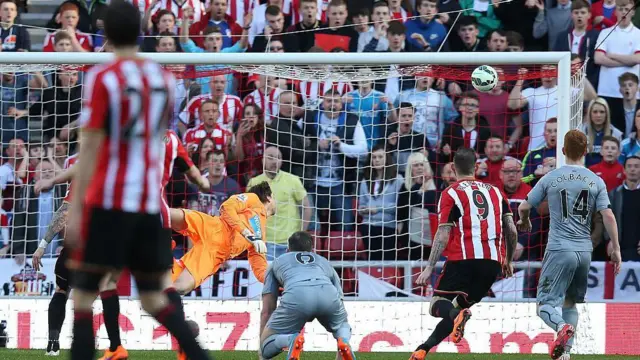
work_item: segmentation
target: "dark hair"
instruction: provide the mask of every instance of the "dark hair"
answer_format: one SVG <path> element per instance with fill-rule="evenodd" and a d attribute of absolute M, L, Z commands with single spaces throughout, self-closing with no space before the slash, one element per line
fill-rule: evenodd
<path fill-rule="evenodd" d="M 281 14 L 281 8 L 275 5 L 270 5 L 266 7 L 265 11 L 265 15 L 277 16 Z"/>
<path fill-rule="evenodd" d="M 416 0 L 416 9 L 422 7 L 424 2 L 428 2 L 436 4 L 436 8 L 437 8 L 438 0 Z"/>
<path fill-rule="evenodd" d="M 479 96 L 477 93 L 470 91 L 466 91 L 459 95 L 459 96 L 458 100 L 467 99 L 473 99 L 479 102 L 480 100 Z"/>
<path fill-rule="evenodd" d="M 496 29 L 492 31 L 487 35 L 487 39 L 492 39 L 490 38 L 494 35 L 492 34 L 496 34 L 501 37 L 505 37 L 507 36 L 507 32 L 505 30 L 501 29 Z"/>
<path fill-rule="evenodd" d="M 54 45 L 57 45 L 60 41 L 65 40 L 71 40 L 71 36 L 68 32 L 63 30 L 60 30 L 56 32 L 54 36 Z"/>
<path fill-rule="evenodd" d="M 625 81 L 631 81 L 637 84 L 639 83 L 639 79 L 637 75 L 633 73 L 630 72 L 626 72 L 624 73 L 618 77 L 618 81 L 621 86 Z"/>
<path fill-rule="evenodd" d="M 351 12 L 351 18 L 358 16 L 365 16 L 369 17 L 370 16 L 370 12 L 369 8 L 365 7 L 361 7 L 356 9 Z M 310 1 L 312 0 L 308 0 Z"/>
<path fill-rule="evenodd" d="M 213 99 L 206 99 L 200 103 L 199 110 L 203 108 L 204 105 L 209 104 L 213 104 L 215 109 L 217 110 L 219 109 L 219 105 L 217 101 Z"/>
<path fill-rule="evenodd" d="M 253 103 L 249 103 L 244 106 L 243 111 L 243 118 L 244 116 L 244 112 L 248 108 L 253 108 L 254 112 L 258 119 L 256 126 L 256 128 L 251 130 L 245 134 L 245 139 L 249 139 L 253 138 L 256 142 L 256 144 L 262 142 L 263 138 L 264 126 L 264 113 L 262 109 L 257 104 Z"/>
<path fill-rule="evenodd" d="M 624 164 L 625 169 L 627 164 L 630 160 L 634 159 L 637 160 L 640 160 L 640 156 L 634 155 L 632 156 L 630 156 L 625 159 Z"/>
<path fill-rule="evenodd" d="M 226 162 L 226 156 L 224 151 L 223 150 L 215 149 L 215 140 L 214 142 L 214 149 L 208 152 L 205 156 L 205 160 L 206 162 L 210 162 L 211 161 L 213 156 L 216 155 L 222 155 Z"/>
<path fill-rule="evenodd" d="M 471 16 L 462 16 L 459 18 L 458 25 L 458 30 L 462 27 L 469 26 L 473 25 L 474 27 L 478 28 L 478 23 L 475 17 Z"/>
<path fill-rule="evenodd" d="M 374 193 L 375 188 L 374 183 L 376 179 L 376 172 L 372 166 L 372 156 L 375 151 L 382 151 L 385 155 L 385 164 L 383 171 L 382 179 L 383 183 L 379 190 L 382 192 L 387 183 L 397 178 L 397 167 L 393 160 L 391 152 L 387 151 L 384 144 L 378 144 L 374 146 L 369 154 L 367 164 L 364 170 L 364 178 L 367 183 L 368 193 L 374 195 L 379 195 Z"/>
<path fill-rule="evenodd" d="M 344 0 L 331 0 L 328 5 L 328 8 L 333 7 L 343 6 L 347 6 L 347 2 Z"/>
<path fill-rule="evenodd" d="M 508 46 L 517 46 L 523 48 L 525 47 L 524 39 L 522 35 L 519 33 L 515 31 L 508 31 L 506 32 L 507 42 Z"/>
<path fill-rule="evenodd" d="M 475 171 L 476 159 L 476 154 L 474 150 L 469 148 L 461 147 L 456 150 L 454 158 L 454 166 L 458 177 L 465 176 L 469 176 L 473 175 Z"/>
<path fill-rule="evenodd" d="M 341 95 L 338 91 L 337 89 L 331 88 L 325 92 L 322 96 L 324 99 L 324 97 L 333 96 L 341 97 Z"/>
<path fill-rule="evenodd" d="M 373 4 L 372 11 L 379 7 L 385 7 L 389 8 L 389 5 L 387 1 L 383 0 L 378 0 L 380 1 L 375 1 Z"/>
<path fill-rule="evenodd" d="M 203 34 L 204 35 L 206 36 L 211 34 L 216 33 L 222 34 L 220 27 L 214 25 L 212 26 L 208 26 L 204 29 Z"/>
<path fill-rule="evenodd" d="M 115 47 L 124 47 L 137 45 L 138 37 L 141 27 L 140 10 L 130 3 L 121 0 L 112 2 L 107 8 L 104 20 L 104 29 L 107 40 Z"/>
<path fill-rule="evenodd" d="M 269 201 L 269 199 L 268 198 L 272 196 L 272 192 L 269 183 L 265 181 L 262 182 L 253 186 L 248 190 L 247 191 L 248 193 L 252 193 L 257 195 L 261 202 L 265 203 Z"/>
<path fill-rule="evenodd" d="M 400 102 L 398 108 L 398 112 L 402 109 L 411 109 L 415 114 L 415 108 L 412 103 L 408 102 Z"/>
<path fill-rule="evenodd" d="M 604 145 L 604 142 L 608 141 L 613 142 L 620 148 L 620 140 L 613 136 L 607 135 L 608 136 L 603 136 L 602 141 L 602 145 Z"/>
<path fill-rule="evenodd" d="M 297 231 L 290 236 L 288 240 L 288 247 L 289 251 L 296 252 L 309 252 L 313 251 L 313 237 L 308 233 L 304 231 Z"/>
<path fill-rule="evenodd" d="M 590 12 L 591 12 L 590 5 L 587 1 L 583 0 L 573 0 L 571 4 L 571 11 L 578 10 L 585 8 Z"/>
<path fill-rule="evenodd" d="M 394 21 L 389 22 L 389 26 L 387 30 L 387 33 L 391 35 L 401 35 L 406 33 L 406 28 L 404 24 L 401 22 L 396 20 Z"/>

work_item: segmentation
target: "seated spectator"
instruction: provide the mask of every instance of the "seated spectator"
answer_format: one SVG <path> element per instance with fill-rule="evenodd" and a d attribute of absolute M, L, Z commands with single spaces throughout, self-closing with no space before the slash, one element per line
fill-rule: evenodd
<path fill-rule="evenodd" d="M 300 118 L 296 95 L 291 90 L 283 90 L 278 97 L 278 114 L 274 114 L 271 121 L 266 128 L 266 143 L 279 147 L 282 154 L 282 170 L 304 179 L 310 179 L 305 175 L 304 164 L 307 160 L 305 150 L 305 140 L 302 130 L 297 124 Z"/>
<path fill-rule="evenodd" d="M 582 0 L 573 0 L 571 3 L 571 16 L 572 26 L 565 31 L 559 32 L 557 40 L 551 49 L 554 51 L 569 51 L 574 54 L 578 54 L 583 59 L 589 59 L 587 66 L 587 76 L 591 83 L 597 87 L 598 82 L 599 66 L 594 63 L 595 49 L 597 42 L 599 30 L 593 29 L 589 29 L 589 22 L 591 15 L 588 1 Z"/>
<path fill-rule="evenodd" d="M 267 219 L 267 232 L 266 236 L 267 244 L 267 260 L 273 260 L 287 251 L 287 241 L 290 235 L 297 231 L 306 231 L 309 227 L 313 212 L 313 208 L 300 178 L 292 174 L 281 170 L 282 162 L 282 154 L 276 146 L 268 146 L 263 157 L 264 169 L 263 173 L 251 179 L 247 185 L 247 191 L 256 184 L 267 181 L 270 185 L 273 196 L 277 199 L 276 208 L 276 216 L 272 216 Z"/>
<path fill-rule="evenodd" d="M 191 153 L 198 148 L 196 145 L 200 143 L 203 138 L 211 138 L 214 142 L 214 149 L 221 151 L 226 155 L 228 154 L 232 141 L 232 133 L 222 128 L 217 121 L 219 115 L 218 104 L 215 100 L 208 99 L 200 103 L 199 115 L 202 122 L 198 127 L 192 128 L 185 132 L 183 137 L 183 141 L 189 153 Z"/>
<path fill-rule="evenodd" d="M 214 216 L 219 216 L 220 205 L 231 196 L 242 192 L 240 187 L 236 181 L 230 177 L 226 176 L 225 161 L 225 154 L 220 150 L 214 150 L 206 154 L 206 161 L 208 165 L 208 171 L 207 178 L 210 184 L 210 191 L 206 192 L 200 191 L 188 195 L 188 208 L 195 210 Z"/>
<path fill-rule="evenodd" d="M 525 48 L 525 42 L 523 37 L 520 33 L 513 31 L 508 31 L 506 32 L 507 42 L 507 51 L 512 52 L 523 52 Z"/>
<path fill-rule="evenodd" d="M 320 109 L 307 112 L 303 120 L 303 131 L 306 139 L 310 144 L 304 158 L 305 163 L 314 173 L 315 183 L 313 187 L 315 199 L 314 203 L 319 211 L 320 222 L 325 224 L 329 223 L 334 230 L 353 230 L 354 216 L 352 212 L 352 193 L 358 167 L 358 159 L 367 153 L 367 142 L 364 130 L 356 115 L 345 111 L 341 95 L 335 90 L 331 89 L 325 93 Z"/>
<path fill-rule="evenodd" d="M 479 115 L 485 118 L 489 126 L 490 132 L 507 141 L 505 145 L 507 152 L 516 146 L 523 132 L 523 123 L 521 114 L 513 114 L 508 108 L 509 93 L 505 89 L 504 72 L 502 68 L 494 68 L 498 74 L 499 79 L 495 87 L 490 92 L 481 92 L 474 89 L 473 92 L 478 96 L 479 102 Z"/>
<path fill-rule="evenodd" d="M 624 178 L 624 167 L 618 160 L 620 153 L 620 143 L 619 139 L 612 136 L 604 136 L 602 139 L 602 145 L 600 150 L 602 161 L 588 168 L 603 179 L 607 187 L 607 191 L 610 191 L 623 184 Z"/>
<path fill-rule="evenodd" d="M 200 123 L 199 111 L 201 103 L 207 100 L 213 100 L 219 106 L 218 111 L 218 117 L 216 120 L 219 126 L 227 132 L 232 132 L 233 126 L 242 117 L 242 102 L 239 97 L 227 93 L 228 87 L 227 75 L 215 75 L 210 78 L 209 86 L 211 90 L 211 94 L 206 93 L 193 97 L 186 105 L 179 117 L 180 119 L 179 127 L 184 131 L 188 128 L 197 127 Z"/>
<path fill-rule="evenodd" d="M 321 26 L 318 16 L 319 12 L 317 0 L 299 0 L 299 9 L 302 19 L 286 29 L 286 34 L 282 36 L 282 41 L 286 43 L 291 39 L 292 42 L 298 44 L 298 50 L 301 52 L 307 52 L 315 43 L 315 30 Z"/>
<path fill-rule="evenodd" d="M 405 178 L 398 197 L 398 221 L 402 223 L 402 235 L 399 239 L 400 244 L 409 244 L 409 260 L 419 260 L 428 256 L 431 248 L 424 248 L 430 246 L 433 241 L 429 213 L 437 213 L 437 195 L 433 172 L 426 157 L 421 152 L 411 154 L 408 158 L 405 169 Z M 409 241 L 404 240 L 407 236 Z"/>
<path fill-rule="evenodd" d="M 425 134 L 429 143 L 432 147 L 436 147 L 440 145 L 441 137 L 446 125 L 458 117 L 458 112 L 453 105 L 452 101 L 443 91 L 433 89 L 434 82 L 434 78 L 426 76 L 416 76 L 415 88 L 401 92 L 395 102 L 396 105 L 402 102 L 407 102 L 412 104 L 416 110 L 413 129 L 418 132 Z"/>
<path fill-rule="evenodd" d="M 476 170 L 476 177 L 482 181 L 497 186 L 501 183 L 501 171 L 505 161 L 506 161 L 505 154 L 506 151 L 503 140 L 499 136 L 491 135 L 485 144 L 484 153 L 487 156 L 478 160 Z"/>
<path fill-rule="evenodd" d="M 87 7 L 87 3 L 83 1 L 77 0 L 66 0 L 61 3 L 54 12 L 53 16 L 45 26 L 48 29 L 65 29 L 62 25 L 60 20 L 64 10 L 69 8 L 69 5 L 75 5 L 78 9 L 79 19 L 77 22 L 77 29 L 82 32 L 88 34 L 93 32 L 94 30 L 92 27 L 92 20 Z"/>
<path fill-rule="evenodd" d="M 588 152 L 585 158 L 585 166 L 589 167 L 598 163 L 603 159 L 600 154 L 604 136 L 612 136 L 621 141 L 623 133 L 611 124 L 610 114 L 608 105 L 602 97 L 591 101 L 588 107 L 586 117 L 583 123 L 577 128 L 588 136 Z"/>
<path fill-rule="evenodd" d="M 65 196 L 67 186 L 64 184 L 56 185 L 52 190 L 42 191 L 38 194 L 34 191 L 34 186 L 35 182 L 45 179 L 51 179 L 55 176 L 54 165 L 47 160 L 43 160 L 37 165 L 34 178 L 25 186 L 22 186 L 15 205 L 15 213 L 13 225 L 12 250 L 12 254 L 32 254 L 36 249 L 38 245 L 39 239 L 43 239 L 49 225 L 55 212 L 60 206 Z M 46 254 L 55 254 L 57 247 L 62 245 L 60 241 L 54 239 L 46 249 Z"/>
<path fill-rule="evenodd" d="M 358 226 L 365 245 L 369 252 L 369 260 L 396 260 L 398 247 L 396 235 L 402 232 L 403 223 L 397 221 L 397 215 L 398 195 L 403 184 L 403 178 L 397 174 L 397 167 L 392 161 L 390 154 L 386 153 L 383 146 L 377 145 L 372 150 L 363 173 L 364 179 L 359 183 L 358 199 L 358 212 L 362 218 L 362 222 Z"/>
<path fill-rule="evenodd" d="M 597 91 L 598 95 L 604 98 L 612 109 L 621 109 L 623 100 L 619 85 L 619 76 L 628 72 L 638 75 L 640 66 L 636 55 L 640 49 L 640 30 L 630 22 L 635 13 L 634 2 L 630 0 L 616 0 L 616 15 L 619 20 L 616 26 L 604 29 L 600 33 L 597 40 L 598 48 L 594 56 L 594 62 L 600 66 L 600 71 Z M 624 118 L 612 118 L 612 125 L 619 129 L 625 129 Z"/>
<path fill-rule="evenodd" d="M 401 102 L 398 108 L 398 119 L 397 123 L 387 125 L 386 137 L 379 140 L 379 144 L 385 144 L 385 149 L 392 157 L 394 163 L 398 165 L 399 170 L 402 174 L 408 159 L 411 154 L 416 152 L 420 152 L 428 156 L 430 147 L 429 143 L 424 134 L 413 130 L 414 119 L 416 110 L 411 103 Z"/>
<path fill-rule="evenodd" d="M 8 72 L 3 72 L 0 76 L 0 95 L 1 143 L 3 147 L 7 145 L 10 139 L 19 138 L 28 141 L 28 124 L 27 119 L 19 118 L 19 112 L 25 109 L 28 104 L 28 76 L 25 74 L 19 74 Z"/>
<path fill-rule="evenodd" d="M 223 36 L 222 49 L 226 48 L 231 46 L 240 39 L 239 35 L 243 32 L 243 28 L 237 22 L 244 18 L 244 15 L 240 16 L 236 14 L 236 19 L 227 14 L 228 7 L 227 0 L 211 0 L 208 10 L 199 20 L 195 20 L 191 25 L 189 35 L 198 47 L 204 47 L 203 40 L 204 31 L 207 27 L 214 26 L 218 27 Z M 252 15 L 254 20 L 257 21 L 255 15 Z M 234 3 L 240 3 L 243 1 L 237 1 Z"/>
<path fill-rule="evenodd" d="M 475 17 L 471 16 L 460 16 L 457 26 L 457 33 L 458 39 L 454 36 L 449 37 L 449 47 L 452 52 L 478 52 L 485 51 L 487 43 L 480 41 L 478 23 Z"/>
<path fill-rule="evenodd" d="M 358 116 L 365 132 L 367 138 L 368 148 L 372 148 L 374 143 L 384 137 L 384 127 L 387 122 L 389 105 L 389 101 L 385 94 L 373 88 L 373 82 L 369 80 L 358 81 L 358 89 L 347 93 L 344 99 L 346 103 L 346 110 Z"/>
<path fill-rule="evenodd" d="M 292 24 L 290 15 L 283 13 L 285 3 L 284 0 L 267 0 L 266 2 L 254 8 L 252 15 L 253 20 L 249 32 L 249 42 L 251 47 L 253 48 L 257 39 L 263 37 L 259 34 L 276 33 L 280 33 Z M 275 32 L 266 30 L 271 26 L 276 25 L 270 22 L 267 17 L 270 13 L 272 21 L 276 20 L 279 31 Z M 282 16 L 281 20 L 279 17 L 280 13 Z M 272 7 L 268 12 L 266 10 Z M 275 10 L 277 7 L 278 11 Z"/>
<path fill-rule="evenodd" d="M 4 52 L 27 51 L 31 51 L 31 42 L 29 33 L 26 27 L 16 25 L 15 20 L 18 14 L 18 9 L 15 0 L 2 0 L 0 3 L 0 19 L 1 23 L 0 30 L 0 51 Z"/>
<path fill-rule="evenodd" d="M 386 36 L 386 30 L 388 29 L 390 18 L 390 12 L 388 4 L 384 1 L 379 1 L 374 3 L 371 18 L 373 25 L 368 27 L 367 31 L 359 33 L 357 51 L 360 52 L 364 51 L 365 46 L 375 37 L 379 41 L 374 51 L 386 51 L 389 45 Z"/>
<path fill-rule="evenodd" d="M 618 81 L 619 87 L 619 91 L 622 96 L 622 104 L 607 104 L 609 105 L 612 122 L 616 119 L 620 119 L 616 123 L 622 126 L 624 119 L 624 127 L 620 127 L 619 130 L 624 131 L 623 139 L 630 137 L 633 132 L 635 120 L 635 116 L 637 110 L 640 110 L 640 101 L 638 101 L 638 86 L 639 80 L 637 74 L 627 72 L 619 76 Z"/>
<path fill-rule="evenodd" d="M 491 31 L 487 37 L 487 43 L 486 47 L 489 52 L 503 52 L 507 50 L 508 43 L 507 42 L 507 35 L 505 31 L 501 29 L 497 29 L 492 31 Z"/>
<path fill-rule="evenodd" d="M 622 261 L 640 261 L 640 243 L 638 234 L 640 234 L 640 213 L 638 210 L 638 204 L 640 200 L 640 161 L 640 157 L 636 156 L 631 156 L 625 160 L 624 166 L 625 178 L 624 183 L 609 193 L 610 203 L 618 224 L 618 234 L 622 257 Z M 611 243 L 607 249 L 611 249 Z"/>
<path fill-rule="evenodd" d="M 478 96 L 472 92 L 465 92 L 459 99 L 459 105 L 460 117 L 445 126 L 441 142 L 441 152 L 444 157 L 445 161 L 451 161 L 454 153 L 460 148 L 463 147 L 474 149 L 478 154 L 483 153 L 487 142 L 491 134 L 488 125 L 483 117 L 479 115 L 479 107 L 480 105 Z"/>
<path fill-rule="evenodd" d="M 544 134 L 545 145 L 542 147 L 528 152 L 523 160 L 523 170 L 524 176 L 523 181 L 533 186 L 537 180 L 555 168 L 555 160 L 557 153 L 556 147 L 557 139 L 557 118 L 551 118 L 545 123 Z"/>
<path fill-rule="evenodd" d="M 82 88 L 78 81 L 78 71 L 58 71 L 53 84 L 43 91 L 40 101 L 32 104 L 28 109 L 15 111 L 16 120 L 23 117 L 43 116 L 43 121 L 42 125 L 43 131 L 43 138 L 48 139 L 58 135 L 65 127 L 74 128 L 78 128 L 77 119 L 81 113 L 82 93 Z"/>
<path fill-rule="evenodd" d="M 640 109 L 635 111 L 634 126 L 633 131 L 629 137 L 625 139 L 621 142 L 621 154 L 619 160 L 620 163 L 624 163 L 627 158 L 633 156 L 640 156 L 640 139 L 639 135 L 640 127 Z"/>
<path fill-rule="evenodd" d="M 407 6 L 406 5 L 410 6 L 407 1 L 399 0 L 389 0 L 389 6 L 391 14 L 391 20 L 397 20 L 403 23 L 407 21 L 412 15 L 411 10 L 403 6 Z"/>
<path fill-rule="evenodd" d="M 331 0 L 328 7 L 327 16 L 327 23 L 315 32 L 315 45 L 323 49 L 327 52 L 331 51 L 334 47 L 340 47 L 349 52 L 357 52 L 359 35 L 351 26 L 345 26 L 348 14 L 346 0 Z"/>
<path fill-rule="evenodd" d="M 56 17 L 56 22 L 60 24 L 60 31 L 66 31 L 72 37 L 70 37 L 72 48 L 74 52 L 93 52 L 93 41 L 91 35 L 80 31 L 77 28 L 79 17 L 79 7 L 69 1 L 61 6 L 59 16 Z M 48 32 L 45 38 L 43 49 L 44 52 L 54 52 L 54 42 L 55 32 Z"/>
<path fill-rule="evenodd" d="M 447 29 L 436 18 L 438 11 L 437 4 L 437 0 L 416 0 L 416 10 L 420 17 L 405 21 L 407 41 L 409 47 L 409 51 L 429 51 L 438 52 L 447 34 Z"/>
<path fill-rule="evenodd" d="M 615 9 L 616 7 L 616 0 L 603 0 L 595 2 L 591 5 L 591 9 L 592 17 L 591 17 L 593 29 L 600 30 L 611 27 L 615 26 L 618 20 Z"/>
<path fill-rule="evenodd" d="M 266 17 L 267 25 L 262 33 L 256 36 L 250 50 L 252 52 L 264 52 L 268 49 L 269 43 L 273 40 L 279 40 L 284 46 L 284 52 L 299 52 L 299 46 L 297 42 L 297 37 L 286 37 L 286 42 L 284 34 L 285 26 L 285 17 L 280 8 L 276 6 L 267 6 L 265 17 Z"/>
<path fill-rule="evenodd" d="M 197 167 L 200 172 L 204 174 L 208 173 L 208 164 L 206 160 L 207 154 L 215 149 L 216 145 L 213 139 L 209 137 L 203 137 L 199 143 L 195 143 L 186 148 L 192 160 Z"/>
<path fill-rule="evenodd" d="M 247 184 L 248 180 L 256 176 L 261 173 L 264 144 L 264 119 L 262 109 L 253 104 L 249 104 L 244 107 L 243 112 L 243 118 L 239 123 L 235 133 L 235 144 L 233 154 L 233 160 L 238 162 L 239 183 L 244 185 Z"/>
<path fill-rule="evenodd" d="M 487 1 L 464 0 L 460 0 L 459 5 L 463 10 L 460 14 L 463 16 L 471 16 L 477 19 L 479 33 L 479 37 L 483 39 L 493 30 L 500 28 L 501 23 L 495 13 L 495 10 L 491 3 Z"/>
<path fill-rule="evenodd" d="M 559 36 L 562 33 L 571 26 L 571 17 L 572 13 L 571 6 L 571 0 L 557 0 L 557 6 L 552 8 L 545 8 L 545 0 L 536 0 L 535 5 L 538 10 L 538 14 L 535 20 L 533 30 L 533 36 L 538 39 L 542 38 L 543 36 L 548 35 L 548 45 L 547 49 L 552 49 L 556 43 Z"/>
<path fill-rule="evenodd" d="M 519 160 L 512 158 L 507 158 L 502 164 L 501 168 L 498 172 L 500 181 L 493 185 L 495 185 L 502 189 L 507 196 L 511 203 L 514 200 L 519 200 L 515 206 L 512 206 L 512 210 L 516 210 L 517 214 L 517 208 L 520 202 L 526 199 L 527 196 L 532 187 L 522 181 L 523 175 L 522 164 Z"/>

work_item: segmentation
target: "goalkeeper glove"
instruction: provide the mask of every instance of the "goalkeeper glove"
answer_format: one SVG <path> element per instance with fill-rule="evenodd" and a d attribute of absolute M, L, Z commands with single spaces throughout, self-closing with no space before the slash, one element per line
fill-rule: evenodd
<path fill-rule="evenodd" d="M 246 229 L 245 228 L 242 232 L 243 237 L 246 239 L 250 242 L 251 242 L 257 252 L 261 254 L 265 254 L 267 253 L 267 249 L 266 245 L 264 241 L 258 237 L 255 236 L 250 230 Z"/>

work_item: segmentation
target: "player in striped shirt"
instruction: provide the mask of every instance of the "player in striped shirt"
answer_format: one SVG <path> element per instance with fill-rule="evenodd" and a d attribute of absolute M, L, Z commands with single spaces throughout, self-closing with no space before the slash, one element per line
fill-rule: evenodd
<path fill-rule="evenodd" d="M 502 271 L 507 278 L 513 274 L 512 261 L 517 242 L 517 233 L 506 196 L 495 186 L 477 181 L 474 177 L 476 162 L 476 155 L 473 149 L 459 148 L 454 156 L 454 164 L 458 180 L 443 191 L 438 206 L 439 224 L 427 266 L 417 279 L 417 284 L 426 285 L 429 281 L 437 263 L 446 249 L 447 260 L 435 287 L 430 309 L 431 316 L 443 318 L 426 342 L 419 346 L 409 360 L 423 360 L 428 352 L 450 335 L 454 343 L 460 342 L 464 334 L 465 323 L 471 318 L 470 306 L 482 300 Z"/>
<path fill-rule="evenodd" d="M 190 359 L 201 360 L 210 358 L 196 341 L 184 317 L 181 303 L 177 303 L 162 292 L 168 270 L 172 264 L 170 231 L 161 225 L 161 176 L 162 136 L 167 126 L 174 101 L 175 78 L 157 63 L 137 57 L 137 37 L 141 24 L 139 10 L 129 3 L 115 2 L 107 7 L 104 24 L 107 41 L 114 46 L 115 57 L 113 61 L 90 69 L 86 78 L 83 110 L 79 119 L 82 129 L 82 139 L 74 182 L 74 194 L 69 211 L 66 245 L 73 251 L 69 263 L 74 269 L 74 322 L 71 360 L 93 359 L 95 353 L 92 304 L 97 295 L 100 282 L 110 273 L 127 267 L 135 277 L 139 290 L 142 307 L 170 332 Z"/>

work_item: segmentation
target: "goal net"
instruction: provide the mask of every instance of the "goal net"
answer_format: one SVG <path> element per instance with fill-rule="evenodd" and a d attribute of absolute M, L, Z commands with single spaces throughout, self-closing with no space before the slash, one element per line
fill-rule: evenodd
<path fill-rule="evenodd" d="M 195 166 L 211 182 L 211 190 L 199 189 L 176 168 L 166 191 L 170 207 L 189 208 L 215 216 L 225 199 L 265 180 L 271 184 L 278 206 L 267 226 L 268 261 L 285 252 L 287 238 L 295 231 L 304 230 L 313 234 L 315 251 L 331 260 L 341 278 L 346 300 L 424 301 L 432 295 L 432 286 L 418 286 L 415 282 L 430 253 L 431 244 L 438 225 L 437 204 L 441 191 L 457 178 L 451 163 L 457 148 L 473 147 L 478 155 L 476 177 L 504 189 L 514 212 L 538 177 L 564 162 L 561 150 L 563 133 L 582 124 L 585 81 L 584 66 L 561 53 L 479 54 L 461 54 L 311 54 L 253 54 L 249 55 L 157 54 L 147 55 L 166 65 L 178 78 L 176 103 L 170 128 L 178 133 Z M 4 253 L 13 258 L 9 272 L 17 275 L 3 295 L 50 295 L 54 288 L 53 263 L 62 245 L 63 233 L 46 249 L 45 267 L 41 272 L 32 271 L 29 260 L 65 194 L 66 184 L 57 185 L 50 191 L 35 193 L 34 183 L 63 171 L 66 159 L 77 151 L 77 127 L 84 72 L 89 66 L 109 59 L 109 54 L 58 54 L 56 59 L 43 58 L 42 54 L 21 54 L 20 61 L 2 60 L 3 108 L 2 239 Z M 483 315 L 495 332 L 534 334 L 543 326 L 536 321 L 517 323 L 518 318 L 534 318 L 536 289 L 549 220 L 545 207 L 533 210 L 533 232 L 519 234 L 515 278 L 499 280 L 486 298 L 491 302 L 523 303 L 527 310 L 515 305 L 496 314 Z M 244 258 L 232 261 L 187 297 L 202 299 L 251 301 L 260 298 L 261 287 Z M 418 331 L 425 338 L 433 323 L 406 322 L 406 315 L 398 308 L 389 317 L 376 313 L 353 324 L 355 329 L 368 322 L 387 323 L 397 335 Z M 473 89 L 469 77 L 474 68 L 485 63 L 494 67 L 500 76 L 496 88 L 486 94 Z M 174 233 L 176 258 L 188 250 L 189 240 Z M 592 334 L 580 331 L 581 352 L 597 352 L 585 339 Z M 135 286 L 123 279 L 123 294 L 136 296 Z M 501 352 L 508 339 L 490 343 Z M 427 304 L 417 305 L 421 315 L 427 315 Z"/>

